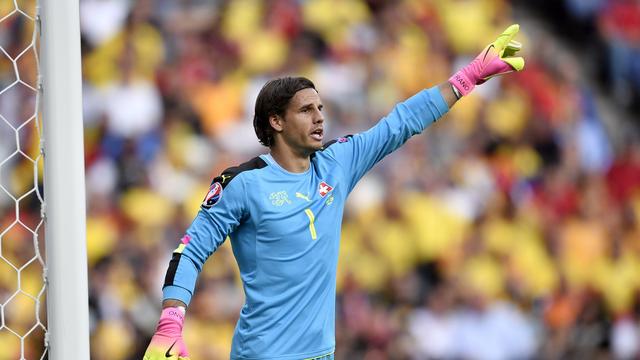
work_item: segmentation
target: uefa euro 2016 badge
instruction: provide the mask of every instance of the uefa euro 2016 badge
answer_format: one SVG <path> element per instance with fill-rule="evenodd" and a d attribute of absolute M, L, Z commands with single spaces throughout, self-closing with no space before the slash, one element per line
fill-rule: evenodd
<path fill-rule="evenodd" d="M 221 184 L 217 182 L 216 182 L 211 185 L 211 186 L 201 206 L 204 208 L 210 208 L 216 204 L 218 203 L 222 196 L 222 193 L 223 189 Z"/>

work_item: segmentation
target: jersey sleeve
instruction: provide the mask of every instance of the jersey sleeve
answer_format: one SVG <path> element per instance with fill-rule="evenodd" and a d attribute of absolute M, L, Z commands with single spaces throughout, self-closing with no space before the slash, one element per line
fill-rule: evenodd
<path fill-rule="evenodd" d="M 197 277 L 208 257 L 222 245 L 225 240 L 240 224 L 245 214 L 246 209 L 244 183 L 240 176 L 230 180 L 223 175 L 214 180 L 206 196 L 196 217 L 187 230 L 178 247 L 174 252 L 168 268 L 163 289 L 163 299 L 177 299 L 188 305 L 194 292 Z"/>
<path fill-rule="evenodd" d="M 434 87 L 427 90 L 423 90 L 405 101 L 397 104 L 389 114 L 370 129 L 362 133 L 340 139 L 324 150 L 342 166 L 349 182 L 349 192 L 353 189 L 358 181 L 379 161 L 405 143 L 411 136 L 421 133 L 424 129 L 444 115 L 449 109 L 438 87 Z"/>

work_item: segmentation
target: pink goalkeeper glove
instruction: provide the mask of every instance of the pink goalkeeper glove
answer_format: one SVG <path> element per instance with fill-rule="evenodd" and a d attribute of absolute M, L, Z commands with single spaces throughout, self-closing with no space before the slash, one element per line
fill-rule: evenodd
<path fill-rule="evenodd" d="M 145 353 L 143 360 L 165 360 L 169 359 L 188 360 L 188 353 L 182 337 L 182 331 L 184 320 L 184 308 L 172 307 L 168 307 L 163 309 L 154 335 Z"/>
<path fill-rule="evenodd" d="M 515 24 L 508 27 L 494 42 L 489 45 L 468 65 L 458 71 L 448 80 L 462 96 L 469 94 L 477 85 L 481 84 L 492 77 L 515 71 L 521 71 L 524 67 L 524 58 L 512 56 L 521 49 L 521 44 L 513 39 L 519 30 L 519 25 Z"/>

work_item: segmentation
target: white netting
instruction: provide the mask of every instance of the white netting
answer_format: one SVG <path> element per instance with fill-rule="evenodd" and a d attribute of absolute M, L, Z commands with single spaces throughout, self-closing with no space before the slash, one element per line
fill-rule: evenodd
<path fill-rule="evenodd" d="M 1 359 L 45 359 L 47 351 L 45 345 L 46 330 L 44 313 L 45 267 L 41 249 L 44 227 L 41 192 L 43 161 L 41 147 L 41 129 L 38 105 L 40 97 L 38 48 L 39 28 L 36 0 L 0 0 L 0 337 Z"/>

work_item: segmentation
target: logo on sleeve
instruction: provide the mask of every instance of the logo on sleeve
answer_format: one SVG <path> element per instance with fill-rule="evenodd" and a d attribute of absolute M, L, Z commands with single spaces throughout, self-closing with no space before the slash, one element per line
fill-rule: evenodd
<path fill-rule="evenodd" d="M 333 190 L 333 187 L 323 181 L 319 184 L 318 191 L 321 197 L 325 197 L 327 194 Z"/>
<path fill-rule="evenodd" d="M 231 178 L 231 175 L 222 174 L 221 176 L 220 174 L 221 179 L 223 180 L 220 182 L 224 184 L 227 179 Z"/>
<path fill-rule="evenodd" d="M 223 189 L 221 184 L 217 182 L 216 182 L 211 185 L 211 186 L 201 206 L 208 209 L 217 204 L 222 196 L 222 193 Z"/>

